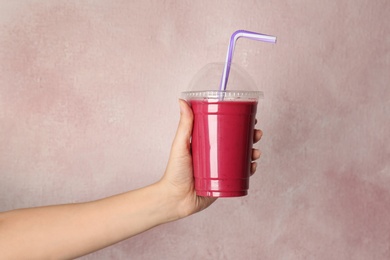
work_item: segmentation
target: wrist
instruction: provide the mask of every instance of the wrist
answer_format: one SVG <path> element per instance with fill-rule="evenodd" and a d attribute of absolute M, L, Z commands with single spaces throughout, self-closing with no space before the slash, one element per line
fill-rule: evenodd
<path fill-rule="evenodd" d="M 174 187 L 168 183 L 164 179 L 152 185 L 156 186 L 159 202 L 159 208 L 162 216 L 164 216 L 164 223 L 174 221 L 188 216 L 194 213 L 189 206 L 188 199 L 179 192 L 176 191 L 177 187 Z"/>

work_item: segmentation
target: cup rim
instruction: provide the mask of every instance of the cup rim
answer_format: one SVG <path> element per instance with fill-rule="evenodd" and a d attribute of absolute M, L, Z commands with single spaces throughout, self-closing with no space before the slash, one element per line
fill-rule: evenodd
<path fill-rule="evenodd" d="M 187 91 L 181 92 L 182 99 L 183 98 L 187 100 L 198 100 L 203 99 L 201 100 L 207 99 L 205 100 L 216 99 L 221 99 L 222 96 L 224 100 L 229 101 L 233 100 L 236 101 L 240 100 L 244 101 L 248 101 L 261 99 L 264 98 L 264 93 L 261 91 L 252 91 L 232 90 L 228 90 L 224 91 L 218 90 L 203 90 L 199 91 Z"/>

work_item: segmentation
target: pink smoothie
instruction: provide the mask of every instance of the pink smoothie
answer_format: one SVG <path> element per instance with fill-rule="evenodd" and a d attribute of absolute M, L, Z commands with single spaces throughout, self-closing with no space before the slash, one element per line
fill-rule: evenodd
<path fill-rule="evenodd" d="M 224 197 L 228 197 L 245 196 L 249 187 L 249 183 L 251 159 L 253 140 L 253 132 L 257 107 L 257 102 L 241 101 L 222 101 L 190 100 L 194 114 L 194 125 L 192 139 L 192 149 L 196 194 L 201 196 Z"/>

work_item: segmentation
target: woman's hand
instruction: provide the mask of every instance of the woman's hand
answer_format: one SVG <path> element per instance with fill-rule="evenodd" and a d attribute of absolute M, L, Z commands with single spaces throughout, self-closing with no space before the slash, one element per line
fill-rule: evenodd
<path fill-rule="evenodd" d="M 164 175 L 160 182 L 165 188 L 165 192 L 169 195 L 177 206 L 177 218 L 181 218 L 203 210 L 212 204 L 217 198 L 197 196 L 195 190 L 194 184 L 192 160 L 190 139 L 192 134 L 193 124 L 193 113 L 188 103 L 183 100 L 179 100 L 180 110 L 180 121 L 172 147 L 167 167 Z M 258 142 L 262 136 L 262 130 L 254 130 L 254 143 Z M 252 160 L 254 161 L 260 158 L 261 152 L 257 149 L 252 149 Z M 251 163 L 251 174 L 255 173 L 257 165 L 256 161 Z"/>

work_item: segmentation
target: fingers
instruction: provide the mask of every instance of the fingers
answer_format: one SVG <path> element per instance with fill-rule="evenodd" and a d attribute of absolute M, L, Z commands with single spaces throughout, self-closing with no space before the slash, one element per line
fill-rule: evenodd
<path fill-rule="evenodd" d="M 262 130 L 256 129 L 254 131 L 253 142 L 256 143 L 260 140 L 263 134 Z M 261 155 L 261 151 L 257 149 L 252 149 L 252 161 L 254 161 L 259 159 Z M 258 164 L 256 162 L 252 162 L 251 165 L 251 170 L 250 172 L 252 176 L 256 171 L 257 167 Z M 255 125 L 257 122 L 257 118 L 255 121 Z"/>
<path fill-rule="evenodd" d="M 251 165 L 251 173 L 250 171 L 251 175 L 252 176 L 256 171 L 257 167 L 257 163 L 256 162 L 252 162 Z"/>
<path fill-rule="evenodd" d="M 260 151 L 257 149 L 252 149 L 252 161 L 259 159 L 261 155 L 261 151 Z M 257 168 L 257 164 L 256 162 L 252 162 L 251 165 L 251 172 L 250 170 L 251 176 L 255 173 Z"/>
<path fill-rule="evenodd" d="M 259 159 L 261 155 L 261 152 L 257 149 L 252 149 L 252 161 Z"/>
<path fill-rule="evenodd" d="M 263 134 L 262 130 L 256 129 L 255 128 L 254 133 L 253 142 L 256 143 L 260 140 Z"/>

